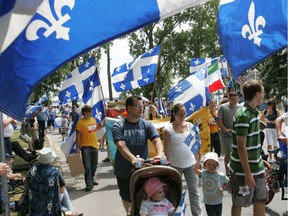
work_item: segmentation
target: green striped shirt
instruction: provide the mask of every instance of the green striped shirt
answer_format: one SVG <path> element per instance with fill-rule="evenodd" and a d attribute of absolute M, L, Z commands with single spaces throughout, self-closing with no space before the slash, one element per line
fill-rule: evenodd
<path fill-rule="evenodd" d="M 232 145 L 232 150 L 230 154 L 230 160 L 228 166 L 232 172 L 234 172 L 238 175 L 244 175 L 244 171 L 240 160 L 239 155 L 237 144 L 237 136 L 246 136 L 247 138 L 246 143 L 246 147 L 248 156 L 248 160 L 252 176 L 253 175 L 258 175 L 265 172 L 265 170 L 261 155 L 260 127 L 259 113 L 257 109 L 252 109 L 246 102 L 235 114 L 233 118 L 233 122 Z"/>

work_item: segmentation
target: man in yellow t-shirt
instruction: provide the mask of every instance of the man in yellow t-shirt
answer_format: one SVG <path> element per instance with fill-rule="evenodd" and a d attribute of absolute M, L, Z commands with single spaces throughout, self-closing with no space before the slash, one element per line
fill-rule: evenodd
<path fill-rule="evenodd" d="M 78 122 L 76 126 L 76 152 L 79 152 L 81 150 L 82 159 L 85 170 L 85 182 L 86 186 L 85 191 L 91 191 L 95 185 L 99 185 L 98 184 L 95 179 L 95 174 L 97 169 L 98 163 L 98 139 L 96 131 L 101 127 L 97 123 L 95 118 L 92 117 L 92 107 L 88 105 L 84 105 L 81 110 L 83 116 Z"/>

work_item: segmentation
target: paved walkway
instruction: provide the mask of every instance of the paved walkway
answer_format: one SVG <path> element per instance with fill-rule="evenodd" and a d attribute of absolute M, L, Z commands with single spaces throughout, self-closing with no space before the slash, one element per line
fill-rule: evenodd
<path fill-rule="evenodd" d="M 75 177 L 71 177 L 68 165 L 66 162 L 66 158 L 60 149 L 61 136 L 56 132 L 52 134 L 48 134 L 51 146 L 56 152 L 59 158 L 56 163 L 62 167 L 63 173 L 68 191 L 74 207 L 77 212 L 82 213 L 86 216 L 126 216 L 125 212 L 122 206 L 121 200 L 118 194 L 118 189 L 115 177 L 113 174 L 113 168 L 111 163 L 105 163 L 101 162 L 106 156 L 106 150 L 100 150 L 99 155 L 99 162 L 97 172 L 97 176 L 99 183 L 91 192 L 85 192 L 84 176 L 82 175 Z M 266 216 L 280 216 L 283 212 L 287 211 L 287 201 L 281 201 L 279 193 L 275 195 L 273 200 L 266 208 Z M 223 208 L 222 216 L 230 215 L 231 201 L 231 196 L 228 191 L 224 191 Z M 253 207 L 242 208 L 242 215 L 253 215 Z M 189 202 L 188 198 L 186 198 L 187 208 L 186 216 L 191 216 Z M 223 158 L 221 156 L 220 171 L 223 172 L 224 170 Z M 202 201 L 202 192 L 201 183 L 198 185 L 201 199 Z M 183 180 L 183 188 L 186 189 L 186 184 Z M 205 208 L 202 203 L 202 207 L 205 213 Z"/>

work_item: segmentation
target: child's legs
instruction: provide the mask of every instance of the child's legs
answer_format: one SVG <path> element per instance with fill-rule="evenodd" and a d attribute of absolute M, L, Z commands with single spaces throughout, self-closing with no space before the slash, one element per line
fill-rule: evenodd
<path fill-rule="evenodd" d="M 222 204 L 212 205 L 205 204 L 205 208 L 208 216 L 221 216 L 222 214 Z"/>

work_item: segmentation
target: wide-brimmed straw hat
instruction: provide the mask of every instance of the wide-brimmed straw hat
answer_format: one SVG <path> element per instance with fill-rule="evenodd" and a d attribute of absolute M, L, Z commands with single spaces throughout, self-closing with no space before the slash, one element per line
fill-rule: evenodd
<path fill-rule="evenodd" d="M 44 148 L 40 151 L 40 155 L 37 158 L 37 160 L 41 163 L 46 164 L 50 164 L 57 156 L 55 152 L 50 148 Z"/>
<path fill-rule="evenodd" d="M 145 183 L 144 188 L 145 192 L 146 190 L 147 198 L 149 198 L 156 192 L 161 188 L 164 186 L 166 186 L 166 184 L 160 181 L 159 178 L 155 177 L 152 177 Z"/>

